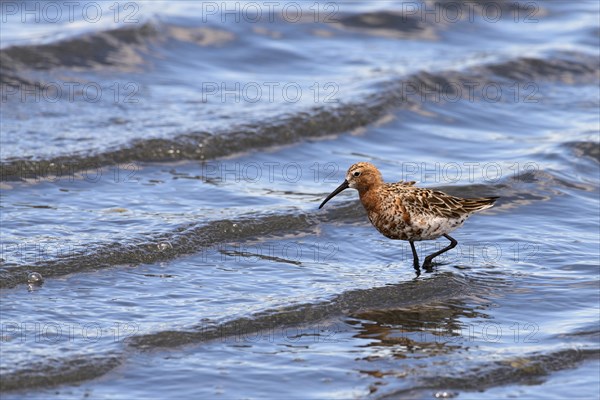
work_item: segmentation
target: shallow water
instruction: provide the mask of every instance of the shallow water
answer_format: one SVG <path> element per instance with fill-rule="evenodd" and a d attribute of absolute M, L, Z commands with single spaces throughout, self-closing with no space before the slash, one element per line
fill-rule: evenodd
<path fill-rule="evenodd" d="M 250 9 L 259 2 L 241 3 L 237 14 L 186 2 L 123 2 L 117 18 L 106 2 L 100 21 L 51 22 L 46 18 L 21 24 L 22 2 L 7 10 L 2 26 L 1 206 L 2 222 L 0 390 L 3 398 L 165 398 L 177 393 L 187 397 L 393 398 L 593 397 L 598 393 L 599 309 L 598 249 L 599 179 L 598 5 L 594 2 L 483 2 L 471 9 L 468 3 L 361 2 L 306 5 L 298 22 L 291 13 L 296 3 L 281 3 L 254 23 Z M 460 245 L 442 257 L 433 272 L 415 276 L 409 244 L 384 239 L 369 224 L 354 192 L 344 192 L 318 211 L 319 202 L 342 181 L 347 167 L 360 159 L 376 163 L 386 180 L 411 180 L 464 197 L 502 196 L 495 207 L 472 218 L 454 236 Z M 423 255 L 445 246 L 441 240 L 417 244 Z M 42 273 L 43 285 L 27 284 L 28 272 Z M 450 18 L 456 6 L 465 12 L 462 19 Z M 425 6 L 437 14 L 420 14 Z"/>

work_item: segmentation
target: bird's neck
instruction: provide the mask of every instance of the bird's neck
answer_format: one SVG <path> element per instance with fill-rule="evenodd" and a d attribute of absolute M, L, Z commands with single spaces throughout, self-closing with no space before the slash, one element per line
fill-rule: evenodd
<path fill-rule="evenodd" d="M 379 207 L 380 203 L 378 196 L 377 185 L 373 185 L 365 188 L 360 188 L 358 189 L 361 202 L 366 210 L 369 211 L 375 210 Z"/>

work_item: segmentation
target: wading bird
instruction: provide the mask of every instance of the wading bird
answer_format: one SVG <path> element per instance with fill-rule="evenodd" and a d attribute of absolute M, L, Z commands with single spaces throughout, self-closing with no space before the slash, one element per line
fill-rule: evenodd
<path fill-rule="evenodd" d="M 458 242 L 448 234 L 463 225 L 465 221 L 471 214 L 492 207 L 498 197 L 467 198 L 454 197 L 439 191 L 415 187 L 413 182 L 384 183 L 381 173 L 373 164 L 366 162 L 358 162 L 348 169 L 345 181 L 320 204 L 319 209 L 323 207 L 329 200 L 347 188 L 358 189 L 360 200 L 366 211 L 370 221 L 379 232 L 388 238 L 409 241 L 412 251 L 414 268 L 419 272 L 419 261 L 414 241 L 432 240 L 443 236 L 450 241 L 449 245 L 441 250 L 427 256 L 423 264 L 423 269 L 430 269 L 434 258 L 455 247 Z"/>

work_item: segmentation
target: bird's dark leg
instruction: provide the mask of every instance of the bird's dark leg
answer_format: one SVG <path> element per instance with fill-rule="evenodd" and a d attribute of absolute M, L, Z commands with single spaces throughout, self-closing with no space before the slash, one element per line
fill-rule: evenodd
<path fill-rule="evenodd" d="M 446 247 L 441 250 L 430 255 L 426 257 L 423 266 L 424 269 L 431 268 L 432 266 L 431 261 L 436 257 L 450 250 L 456 246 L 458 242 L 453 238 L 450 236 L 446 234 L 442 235 L 452 242 Z"/>
<path fill-rule="evenodd" d="M 415 246 L 413 241 L 409 241 L 412 250 L 413 256 L 413 261 L 414 269 L 418 271 L 416 272 L 420 272 L 420 268 L 418 256 Z"/>

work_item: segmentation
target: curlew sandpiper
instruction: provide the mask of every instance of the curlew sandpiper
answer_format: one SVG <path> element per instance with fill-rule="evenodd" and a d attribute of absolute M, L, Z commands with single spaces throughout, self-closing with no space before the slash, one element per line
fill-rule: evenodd
<path fill-rule="evenodd" d="M 423 269 L 430 269 L 434 258 L 454 248 L 458 242 L 448 234 L 462 226 L 467 218 L 473 213 L 492 207 L 498 197 L 466 198 L 454 197 L 442 192 L 414 186 L 415 182 L 384 183 L 381 173 L 373 164 L 366 162 L 358 162 L 348 169 L 345 181 L 320 204 L 319 209 L 323 207 L 331 198 L 348 188 L 356 189 L 370 221 L 380 233 L 391 239 L 405 240 L 409 242 L 412 250 L 414 268 L 419 272 L 419 261 L 414 241 L 432 240 L 443 236 L 450 241 L 449 245 L 441 250 L 427 256 L 423 264 Z"/>

